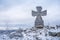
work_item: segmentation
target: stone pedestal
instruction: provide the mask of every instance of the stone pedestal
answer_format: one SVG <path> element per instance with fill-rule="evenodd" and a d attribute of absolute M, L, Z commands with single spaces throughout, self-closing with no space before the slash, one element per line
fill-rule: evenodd
<path fill-rule="evenodd" d="M 41 29 L 45 26 L 42 25 L 37 25 L 39 26 L 35 26 L 36 28 Z"/>

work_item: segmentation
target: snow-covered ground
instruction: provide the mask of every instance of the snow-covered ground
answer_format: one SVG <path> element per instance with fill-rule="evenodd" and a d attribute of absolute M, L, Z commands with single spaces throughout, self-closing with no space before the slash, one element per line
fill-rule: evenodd
<path fill-rule="evenodd" d="M 53 37 L 48 35 L 48 31 L 53 31 L 51 30 L 53 29 L 49 30 L 45 28 L 41 29 L 36 29 L 34 30 L 30 29 L 22 30 L 23 29 L 15 31 L 8 34 L 0 34 L 0 40 L 60 40 L 60 37 Z M 56 30 L 54 28 L 53 32 L 56 32 L 54 31 L 59 32 L 58 30 L 60 29 Z"/>
<path fill-rule="evenodd" d="M 60 40 L 60 38 L 58 37 L 48 37 L 50 36 L 46 37 L 41 37 L 39 38 L 38 36 L 38 38 L 34 36 L 33 38 L 33 36 L 29 36 L 21 37 L 17 37 L 10 39 L 12 38 L 8 38 L 10 37 L 6 35 L 0 35 L 0 40 Z"/>

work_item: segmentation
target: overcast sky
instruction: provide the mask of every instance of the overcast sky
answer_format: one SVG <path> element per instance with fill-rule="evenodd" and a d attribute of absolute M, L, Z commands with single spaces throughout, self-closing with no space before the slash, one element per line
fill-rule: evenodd
<path fill-rule="evenodd" d="M 42 6 L 43 9 L 41 10 L 47 10 L 47 15 L 45 16 L 43 16 L 43 18 L 45 25 L 54 25 L 58 24 L 59 26 L 60 22 L 60 0 L 0 0 L 0 24 L 4 24 L 8 22 L 9 23 L 14 24 L 18 24 L 16 23 L 21 24 L 29 24 L 33 26 L 34 26 L 35 17 L 33 17 L 31 11 L 34 10 L 36 11 L 36 6 Z"/>

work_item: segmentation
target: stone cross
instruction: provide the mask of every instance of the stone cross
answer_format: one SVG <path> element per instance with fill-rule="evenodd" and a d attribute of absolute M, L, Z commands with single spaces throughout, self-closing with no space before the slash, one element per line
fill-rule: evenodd
<path fill-rule="evenodd" d="M 47 10 L 42 11 L 42 7 L 40 6 L 38 6 L 36 7 L 37 11 L 32 11 L 32 16 L 36 16 L 35 25 L 35 27 L 43 27 L 44 25 L 44 21 L 42 20 L 42 16 L 46 16 L 47 14 Z"/>

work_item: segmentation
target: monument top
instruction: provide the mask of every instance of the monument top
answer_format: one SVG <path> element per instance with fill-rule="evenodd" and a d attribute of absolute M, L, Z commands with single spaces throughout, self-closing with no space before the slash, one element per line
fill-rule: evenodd
<path fill-rule="evenodd" d="M 32 11 L 32 16 L 46 16 L 47 14 L 47 10 L 42 11 L 42 7 L 41 6 L 37 6 L 36 9 L 37 9 L 37 13 L 36 11 Z"/>
<path fill-rule="evenodd" d="M 38 6 L 36 7 L 38 12 L 40 12 L 42 9 L 42 7 L 40 6 Z"/>

